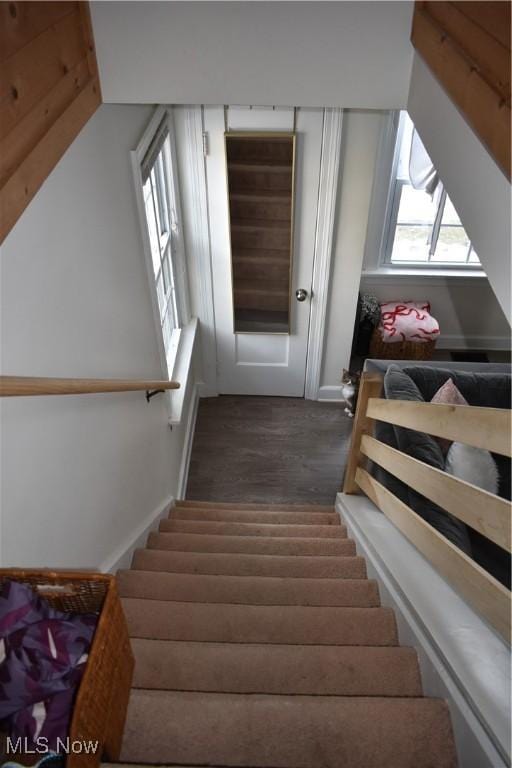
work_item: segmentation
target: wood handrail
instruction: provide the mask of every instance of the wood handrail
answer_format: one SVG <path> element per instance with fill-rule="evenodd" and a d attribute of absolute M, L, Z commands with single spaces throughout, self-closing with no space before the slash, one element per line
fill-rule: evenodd
<path fill-rule="evenodd" d="M 91 379 L 13 376 L 0 376 L 0 397 L 62 395 L 109 393 L 137 391 L 152 391 L 178 389 L 181 385 L 177 382 L 166 380 L 110 379 Z"/>

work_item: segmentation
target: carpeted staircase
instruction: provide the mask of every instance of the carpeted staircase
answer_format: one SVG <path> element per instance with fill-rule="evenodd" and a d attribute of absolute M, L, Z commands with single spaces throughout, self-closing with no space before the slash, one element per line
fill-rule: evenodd
<path fill-rule="evenodd" d="M 146 549 L 136 551 L 131 570 L 117 574 L 136 660 L 136 666 L 121 758 L 126 763 L 267 768 L 454 768 L 456 759 L 448 707 L 443 700 L 424 698 L 415 650 L 399 647 L 394 612 L 380 605 L 377 583 L 366 578 L 366 565 L 332 507 L 289 505 L 233 504 L 179 501 L 156 533 L 150 535 Z"/>

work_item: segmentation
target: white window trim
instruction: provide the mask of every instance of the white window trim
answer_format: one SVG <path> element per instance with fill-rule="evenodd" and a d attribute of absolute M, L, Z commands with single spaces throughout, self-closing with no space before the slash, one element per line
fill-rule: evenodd
<path fill-rule="evenodd" d="M 158 106 L 153 114 L 137 146 L 130 154 L 141 237 L 153 312 L 156 338 L 160 361 L 161 375 L 163 379 L 172 379 L 180 383 L 180 389 L 167 391 L 166 399 L 170 425 L 180 423 L 190 374 L 192 367 L 192 359 L 197 329 L 197 320 L 190 315 L 190 304 L 184 242 L 184 230 L 178 185 L 174 126 L 171 108 Z M 172 168 L 174 172 L 169 180 L 173 187 L 173 195 L 176 206 L 176 222 L 178 229 L 176 240 L 176 272 L 175 276 L 177 300 L 179 304 L 180 328 L 173 331 L 173 341 L 174 353 L 173 358 L 167 358 L 161 325 L 159 308 L 143 194 L 142 162 L 164 119 L 169 130 Z"/>
<path fill-rule="evenodd" d="M 363 269 L 363 275 L 373 276 L 382 275 L 400 277 L 413 275 L 417 277 L 429 276 L 434 277 L 438 276 L 454 278 L 463 277 L 486 277 L 483 268 L 472 263 L 460 264 L 444 264 L 437 262 L 422 263 L 412 262 L 391 263 L 390 256 L 391 231 L 393 220 L 393 207 L 395 203 L 395 179 L 399 154 L 395 150 L 400 129 L 400 111 L 390 111 L 383 115 L 380 132 L 369 212 Z"/>

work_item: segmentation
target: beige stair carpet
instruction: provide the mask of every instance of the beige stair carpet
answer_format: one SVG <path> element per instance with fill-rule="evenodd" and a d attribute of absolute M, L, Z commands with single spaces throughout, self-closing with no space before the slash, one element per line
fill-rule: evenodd
<path fill-rule="evenodd" d="M 178 501 L 157 533 L 150 534 L 146 549 L 135 552 L 132 569 L 117 574 L 136 662 L 121 759 L 131 765 L 204 766 L 231 768 L 456 768 L 457 762 L 449 712 L 445 701 L 423 697 L 417 656 L 413 649 L 400 647 L 393 610 L 381 606 L 376 582 L 367 578 L 365 560 L 356 554 L 355 545 L 332 507 L 281 504 L 271 505 Z"/>

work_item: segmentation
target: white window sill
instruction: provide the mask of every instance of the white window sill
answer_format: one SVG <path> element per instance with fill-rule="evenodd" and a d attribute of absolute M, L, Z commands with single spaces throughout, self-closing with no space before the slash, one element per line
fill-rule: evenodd
<path fill-rule="evenodd" d="M 186 326 L 181 329 L 178 347 L 172 373 L 171 379 L 180 383 L 180 389 L 170 390 L 168 394 L 169 408 L 169 424 L 173 426 L 181 423 L 189 381 L 192 370 L 192 365 L 194 348 L 197 332 L 198 322 L 197 318 L 192 318 Z"/>
<path fill-rule="evenodd" d="M 460 268 L 461 269 L 408 267 L 407 268 L 393 267 L 383 267 L 379 269 L 369 270 L 363 270 L 362 277 L 382 278 L 413 277 L 441 278 L 472 279 L 486 279 L 486 275 L 483 270 Z"/>

